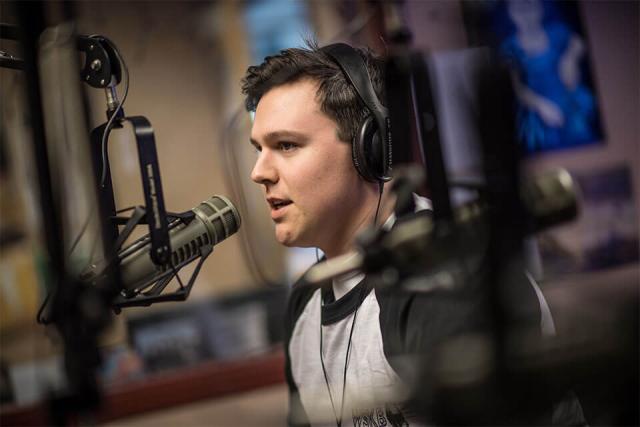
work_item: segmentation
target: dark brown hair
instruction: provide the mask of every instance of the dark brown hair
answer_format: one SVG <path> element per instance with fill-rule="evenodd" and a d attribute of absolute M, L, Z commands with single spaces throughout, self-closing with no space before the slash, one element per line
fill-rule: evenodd
<path fill-rule="evenodd" d="M 258 103 L 263 95 L 276 86 L 295 82 L 305 78 L 309 78 L 319 83 L 316 98 L 323 112 L 336 122 L 338 127 L 338 138 L 344 141 L 351 142 L 354 138 L 361 122 L 369 113 L 364 104 L 337 64 L 319 48 L 316 42 L 308 41 L 306 48 L 294 48 L 283 50 L 277 55 L 266 57 L 260 65 L 250 66 L 241 82 L 242 86 L 242 93 L 246 95 L 245 105 L 248 111 L 255 111 Z M 384 106 L 383 79 L 383 62 L 368 49 L 354 48 L 363 58 L 377 95 Z"/>

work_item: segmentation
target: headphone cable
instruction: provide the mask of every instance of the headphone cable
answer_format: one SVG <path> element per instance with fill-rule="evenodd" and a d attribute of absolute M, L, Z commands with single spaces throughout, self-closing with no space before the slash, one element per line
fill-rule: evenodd
<path fill-rule="evenodd" d="M 373 222 L 373 224 L 374 228 L 377 224 L 377 222 L 381 205 L 381 201 L 383 193 L 384 187 L 384 182 L 380 180 L 379 185 L 379 195 L 375 214 Z"/>

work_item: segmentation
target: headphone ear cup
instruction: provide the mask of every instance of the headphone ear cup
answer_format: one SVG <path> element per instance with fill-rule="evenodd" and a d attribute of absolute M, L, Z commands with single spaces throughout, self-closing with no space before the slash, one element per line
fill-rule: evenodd
<path fill-rule="evenodd" d="M 379 182 L 383 172 L 382 164 L 383 160 L 383 155 L 382 144 L 377 127 L 373 116 L 368 116 L 364 121 L 361 126 L 352 145 L 352 156 L 354 165 L 359 174 L 366 180 L 372 182 Z"/>
<path fill-rule="evenodd" d="M 368 116 L 363 122 L 358 130 L 358 131 L 352 145 L 352 155 L 353 163 L 357 171 L 361 176 L 363 178 L 368 181 L 374 181 L 374 178 L 369 167 L 368 156 L 370 149 L 372 134 L 371 124 L 372 120 L 371 116 Z"/>
<path fill-rule="evenodd" d="M 367 156 L 369 164 L 369 168 L 372 174 L 375 178 L 376 182 L 380 181 L 383 175 L 383 158 L 382 141 L 380 137 L 380 133 L 377 129 L 377 126 L 374 126 L 375 130 L 371 137 L 371 142 L 369 146 L 370 151 Z"/>

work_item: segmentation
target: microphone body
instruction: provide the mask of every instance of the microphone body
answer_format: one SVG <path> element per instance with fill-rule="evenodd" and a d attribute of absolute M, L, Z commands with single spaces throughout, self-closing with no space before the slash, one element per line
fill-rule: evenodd
<path fill-rule="evenodd" d="M 123 287 L 125 292 L 139 292 L 170 272 L 179 268 L 199 257 L 203 249 L 212 247 L 237 232 L 241 224 L 241 218 L 236 208 L 225 196 L 214 196 L 192 209 L 194 217 L 190 223 L 186 225 L 179 221 L 175 221 L 170 227 L 169 233 L 171 252 L 169 263 L 161 265 L 155 264 L 150 257 L 151 242 L 148 234 L 121 251 L 118 255 L 120 262 L 120 269 Z"/>

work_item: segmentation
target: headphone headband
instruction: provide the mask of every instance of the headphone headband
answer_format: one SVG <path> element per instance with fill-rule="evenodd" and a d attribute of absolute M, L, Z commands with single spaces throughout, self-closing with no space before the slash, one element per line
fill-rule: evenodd
<path fill-rule="evenodd" d="M 335 43 L 321 48 L 320 50 L 328 55 L 339 67 L 375 120 L 377 129 L 377 136 L 380 140 L 381 150 L 381 165 L 374 166 L 375 171 L 371 171 L 371 165 L 366 165 L 365 170 L 361 170 L 362 166 L 358 164 L 358 157 L 363 157 L 363 155 L 354 156 L 354 161 L 358 170 L 366 179 L 385 182 L 390 179 L 389 173 L 391 168 L 391 134 L 387 108 L 383 106 L 375 92 L 368 69 L 362 56 L 352 47 L 344 43 Z M 359 133 L 363 134 L 363 128 Z"/>
<path fill-rule="evenodd" d="M 336 43 L 322 48 L 322 51 L 326 53 L 336 62 L 352 85 L 368 109 L 375 115 L 377 113 L 382 116 L 388 116 L 387 110 L 380 102 L 371 83 L 371 79 L 365 63 L 361 56 L 349 45 L 342 43 Z"/>

